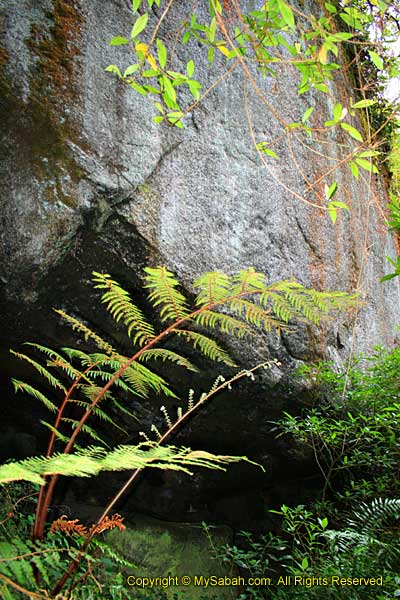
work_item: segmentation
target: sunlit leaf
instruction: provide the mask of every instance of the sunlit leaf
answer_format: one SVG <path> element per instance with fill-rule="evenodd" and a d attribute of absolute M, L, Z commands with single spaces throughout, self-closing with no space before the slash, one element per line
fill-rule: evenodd
<path fill-rule="evenodd" d="M 351 137 L 360 142 L 364 141 L 363 140 L 362 136 L 356 128 L 347 123 L 340 123 L 341 126 Z"/>
<path fill-rule="evenodd" d="M 116 36 L 112 38 L 109 44 L 109 45 L 113 46 L 117 46 L 129 44 L 129 40 L 127 38 L 119 36 Z"/>
<path fill-rule="evenodd" d="M 148 20 L 148 13 L 145 13 L 139 17 L 138 18 L 134 24 L 132 28 L 131 35 L 131 39 L 134 40 L 145 28 L 147 24 Z"/>

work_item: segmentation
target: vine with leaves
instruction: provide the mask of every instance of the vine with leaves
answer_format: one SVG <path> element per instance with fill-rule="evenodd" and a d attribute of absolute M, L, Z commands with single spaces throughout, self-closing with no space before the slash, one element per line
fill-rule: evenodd
<path fill-rule="evenodd" d="M 242 69 L 244 85 L 243 93 L 250 137 L 264 166 L 270 175 L 294 198 L 329 214 L 334 224 L 340 211 L 350 209 L 348 201 L 344 202 L 338 190 L 338 170 L 346 165 L 357 180 L 363 172 L 377 174 L 382 130 L 398 116 L 396 101 L 391 102 L 389 111 L 382 99 L 382 82 L 400 75 L 400 63 L 393 52 L 400 8 L 395 3 L 382 0 L 366 4 L 355 1 L 343 3 L 326 2 L 317 4 L 319 15 L 308 15 L 293 3 L 282 0 L 268 0 L 257 9 L 246 11 L 240 8 L 237 0 L 210 0 L 207 21 L 202 7 L 195 2 L 188 14 L 181 19 L 181 26 L 172 39 L 161 32 L 173 7 L 174 0 L 165 3 L 160 0 L 132 0 L 134 21 L 129 36 L 115 35 L 110 42 L 111 46 L 127 46 L 135 61 L 124 68 L 111 64 L 106 68 L 137 93 L 152 100 L 155 109 L 154 122 L 184 128 L 187 117 L 219 83 L 237 69 Z M 331 111 L 322 121 L 313 104 L 306 109 L 299 120 L 287 121 L 282 117 L 260 85 L 260 76 L 283 80 L 286 72 L 297 72 L 299 96 L 312 91 L 327 96 Z M 202 82 L 195 78 L 196 65 L 193 57 L 188 60 L 184 72 L 176 64 L 176 45 L 190 46 L 189 53 L 194 50 L 194 42 L 206 50 L 210 65 L 218 56 L 225 62 L 224 71 L 207 90 L 203 90 Z M 288 186 L 274 173 L 273 162 L 280 159 L 276 147 L 286 141 L 287 152 L 305 185 L 311 199 Z M 265 139 L 255 127 L 247 106 L 247 98 L 251 89 L 282 131 L 275 139 Z M 294 143 L 315 157 L 323 155 L 332 165 L 314 181 L 310 180 L 297 163 L 293 147 Z M 332 82 L 341 75 L 347 77 L 349 71 L 355 76 L 359 95 L 346 106 L 335 98 Z M 337 129 L 349 138 L 336 144 L 341 153 L 335 157 L 326 155 L 323 149 Z M 378 118 L 375 130 L 361 125 L 362 121 L 375 122 L 377 113 L 385 116 Z M 188 103 L 186 89 L 194 100 Z M 361 112 L 371 112 L 363 119 Z M 370 82 L 381 81 L 381 87 Z"/>

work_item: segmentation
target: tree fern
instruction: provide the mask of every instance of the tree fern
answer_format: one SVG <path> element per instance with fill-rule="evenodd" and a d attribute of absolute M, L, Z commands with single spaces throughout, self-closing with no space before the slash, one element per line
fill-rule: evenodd
<path fill-rule="evenodd" d="M 128 293 L 115 281 L 111 279 L 110 275 L 93 272 L 95 288 L 108 290 L 102 296 L 102 302 L 107 304 L 107 309 L 117 323 L 122 320 L 126 327 L 128 336 L 133 336 L 133 343 L 142 346 L 151 340 L 155 337 L 153 326 L 147 321 L 142 312 L 132 301 Z"/>
<path fill-rule="evenodd" d="M 70 476 L 87 477 L 96 475 L 102 471 L 116 471 L 142 469 L 147 467 L 182 471 L 188 474 L 192 474 L 190 468 L 198 466 L 224 470 L 227 465 L 243 460 L 250 462 L 247 458 L 212 454 L 207 452 L 199 451 L 193 451 L 189 448 L 177 448 L 173 446 L 161 446 L 156 443 L 144 442 L 136 446 L 119 446 L 107 453 L 102 447 L 91 447 L 72 454 L 56 453 L 49 457 L 35 457 L 16 462 L 8 463 L 0 466 L 0 484 L 18 480 L 25 480 L 33 483 L 44 484 L 44 475 L 59 474 Z"/>
<path fill-rule="evenodd" d="M 172 273 L 164 267 L 151 268 L 145 267 L 146 278 L 145 276 L 146 283 L 144 287 L 150 291 L 148 297 L 154 308 L 160 307 L 159 312 L 160 317 L 163 322 L 170 321 L 174 321 L 188 317 L 189 313 L 186 299 L 178 290 L 179 283 Z"/>

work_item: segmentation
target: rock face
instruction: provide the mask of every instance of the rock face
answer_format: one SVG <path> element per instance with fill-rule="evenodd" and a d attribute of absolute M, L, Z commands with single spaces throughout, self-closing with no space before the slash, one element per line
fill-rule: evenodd
<path fill-rule="evenodd" d="M 103 70 L 110 63 L 130 65 L 128 54 L 107 44 L 114 35 L 126 35 L 132 21 L 128 1 L 79 0 L 10 1 L 0 9 L 3 38 L 0 50 L 2 126 L 1 231 L 1 338 L 5 369 L 15 374 L 15 366 L 7 357 L 8 348 L 29 339 L 56 345 L 74 342 L 51 312 L 51 306 L 67 308 L 101 328 L 104 317 L 89 286 L 92 269 L 108 272 L 132 290 L 140 285 L 140 271 L 145 264 L 165 264 L 186 283 L 205 271 L 217 269 L 232 273 L 249 265 L 266 273 L 271 281 L 295 276 L 301 283 L 323 289 L 360 290 L 365 303 L 357 313 L 333 322 L 318 332 L 305 327 L 279 341 L 261 336 L 256 346 L 230 345 L 237 359 L 246 365 L 270 356 L 280 357 L 284 366 L 234 405 L 223 400 L 181 438 L 207 447 L 257 455 L 270 467 L 269 482 L 275 472 L 295 472 L 298 466 L 268 434 L 268 422 L 282 407 L 281 397 L 290 398 L 285 379 L 288 368 L 299 360 L 325 356 L 340 362 L 350 354 L 380 343 L 393 344 L 400 300 L 398 279 L 381 286 L 379 280 L 387 270 L 386 256 L 396 256 L 395 242 L 384 225 L 385 190 L 381 182 L 367 175 L 354 180 L 345 164 L 334 172 L 342 198 L 351 208 L 350 213 L 341 213 L 334 227 L 326 214 L 296 197 L 314 202 L 309 182 L 321 193 L 324 172 L 343 157 L 340 145 L 349 141 L 333 130 L 326 146 L 279 142 L 274 147 L 282 159 L 267 159 L 267 169 L 261 161 L 251 140 L 247 112 L 262 139 L 274 140 L 283 134 L 282 124 L 267 109 L 244 78 L 238 66 L 185 119 L 185 130 L 153 124 L 153 104 Z M 312 94 L 297 96 L 295 72 L 288 71 L 280 79 L 255 77 L 272 107 L 288 123 L 299 120 L 308 106 L 316 105 L 313 127 L 330 116 L 331 103 Z M 206 87 L 224 72 L 223 59 L 210 68 L 203 48 L 189 44 L 175 60 L 182 69 L 191 55 L 195 58 L 196 76 Z M 219 492 L 222 519 L 225 496 L 249 495 L 269 484 L 252 473 L 241 480 L 226 482 Z M 160 36 L 169 40 L 188 11 L 185 1 L 177 0 Z M 153 512 L 168 514 L 173 503 L 170 490 L 181 485 L 179 477 L 163 483 Z M 349 103 L 350 83 L 341 77 L 331 86 L 335 97 L 345 105 Z M 32 413 L 19 415 L 20 430 L 32 429 Z M 185 514 L 188 495 L 175 505 L 179 516 Z M 205 489 L 202 478 L 190 488 L 193 496 L 197 485 Z M 239 515 L 249 498 L 236 505 Z M 10 413 L 8 428 L 16 416 Z"/>

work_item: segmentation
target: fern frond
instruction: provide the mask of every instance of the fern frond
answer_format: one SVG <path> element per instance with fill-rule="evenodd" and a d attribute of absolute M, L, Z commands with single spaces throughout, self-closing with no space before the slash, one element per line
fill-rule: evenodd
<path fill-rule="evenodd" d="M 219 302 L 229 296 L 231 283 L 230 277 L 222 273 L 215 271 L 217 272 L 209 272 L 204 274 L 193 282 L 193 287 L 200 290 L 199 291 L 195 301 L 195 306 L 203 306 L 217 302 Z"/>
<path fill-rule="evenodd" d="M 83 537 L 87 535 L 87 528 L 79 522 L 79 519 L 69 520 L 67 519 L 67 515 L 63 515 L 52 522 L 49 533 L 52 534 L 57 531 L 59 531 L 68 536 L 75 534 Z"/>
<path fill-rule="evenodd" d="M 246 323 L 231 316 L 223 313 L 210 310 L 204 310 L 204 311 L 195 316 L 193 320 L 200 325 L 212 329 L 219 329 L 221 332 L 234 335 L 239 338 L 243 337 L 244 334 L 252 334 L 254 333 L 250 327 Z"/>
<path fill-rule="evenodd" d="M 116 352 L 112 346 L 106 341 L 78 319 L 70 315 L 64 311 L 59 309 L 54 309 L 56 313 L 60 315 L 72 328 L 75 332 L 76 331 L 81 334 L 86 341 L 91 340 L 95 343 L 98 349 L 103 350 L 106 354 L 111 355 L 116 354 Z"/>
<path fill-rule="evenodd" d="M 125 414 L 131 418 L 136 420 L 136 421 L 140 422 L 140 419 L 120 403 L 114 398 L 112 398 L 112 402 L 118 410 Z"/>
<path fill-rule="evenodd" d="M 139 375 L 146 386 L 151 390 L 158 394 L 163 394 L 166 396 L 173 398 L 178 398 L 175 394 L 170 388 L 167 382 L 160 376 L 140 363 L 135 361 L 128 370 L 132 369 Z M 123 377 L 126 375 L 124 373 Z"/>
<path fill-rule="evenodd" d="M 148 467 L 181 471 L 191 474 L 190 468 L 200 466 L 208 468 L 225 470 L 227 465 L 243 460 L 256 465 L 246 457 L 238 457 L 213 454 L 201 451 L 193 451 L 189 448 L 177 448 L 173 446 L 160 446 L 155 443 L 145 442 L 136 446 L 120 446 L 107 453 L 103 448 L 92 447 L 73 454 L 55 454 L 50 457 L 35 457 L 12 463 L 8 463 L 0 466 L 0 483 L 5 483 L 17 480 L 23 480 L 44 484 L 43 476 L 57 474 L 68 476 L 91 477 L 102 471 L 116 471 L 142 469 Z"/>
<path fill-rule="evenodd" d="M 322 308 L 318 307 L 316 304 L 313 296 L 309 294 L 309 290 L 305 288 L 297 282 L 293 281 L 284 281 L 273 287 L 278 291 L 281 291 L 288 302 L 294 307 L 297 312 L 308 320 L 316 324 L 318 323 L 329 310 L 323 303 L 321 304 Z"/>
<path fill-rule="evenodd" d="M 65 443 L 68 443 L 70 438 L 62 434 L 53 426 L 47 422 L 41 419 L 40 423 L 49 429 L 56 437 L 56 438 Z"/>
<path fill-rule="evenodd" d="M 39 373 L 43 378 L 47 380 L 50 385 L 56 389 L 63 390 L 61 391 L 66 392 L 66 388 L 62 385 L 58 379 L 54 376 L 44 367 L 41 364 L 24 354 L 10 350 L 9 352 L 18 358 L 27 362 L 33 366 Z"/>
<path fill-rule="evenodd" d="M 259 305 L 243 298 L 234 298 L 229 304 L 229 308 L 238 315 L 253 326 L 269 331 L 272 329 L 279 331 L 286 328 L 285 324 L 273 317 L 270 309 L 265 309 Z"/>
<path fill-rule="evenodd" d="M 107 305 L 107 309 L 118 324 L 121 319 L 127 328 L 127 332 L 129 337 L 133 336 L 133 343 L 142 346 L 149 342 L 155 337 L 155 333 L 151 324 L 147 321 L 142 312 L 132 301 L 128 293 L 115 281 L 111 279 L 110 275 L 93 272 L 95 288 L 108 290 L 102 296 L 102 302 Z"/>
<path fill-rule="evenodd" d="M 362 547 L 366 549 L 371 545 L 371 538 L 367 535 L 361 533 L 352 529 L 346 529 L 342 530 L 328 530 L 324 532 L 324 537 L 332 542 L 336 551 L 344 554 L 354 550 L 357 547 Z"/>
<path fill-rule="evenodd" d="M 84 397 L 88 398 L 89 401 L 93 401 L 102 389 L 102 386 L 95 385 L 94 383 L 89 383 L 91 384 L 82 384 L 78 386 L 78 388 L 82 393 Z M 110 399 L 111 395 L 109 391 L 108 391 L 104 393 L 103 398 L 104 400 L 109 399 Z"/>
<path fill-rule="evenodd" d="M 75 359 L 80 361 L 81 365 L 87 368 L 94 365 L 97 361 L 92 360 L 91 355 L 84 352 L 81 350 L 65 347 L 61 350 L 69 357 L 70 361 Z"/>
<path fill-rule="evenodd" d="M 246 292 L 260 291 L 265 288 L 265 274 L 256 271 L 251 267 L 246 270 L 242 270 L 236 275 L 232 279 L 232 284 L 233 284 L 231 292 L 232 296 Z"/>
<path fill-rule="evenodd" d="M 107 382 L 114 377 L 114 373 L 112 372 L 110 373 L 106 371 L 95 370 L 91 372 L 91 376 L 95 381 L 97 377 L 102 381 Z M 134 389 L 128 385 L 121 377 L 114 382 L 114 386 L 118 387 L 132 395 L 137 395 Z M 109 392 L 105 395 L 115 404 L 115 398 Z M 115 363 L 117 364 L 122 365 L 119 363 Z"/>
<path fill-rule="evenodd" d="M 92 538 L 91 545 L 93 546 L 101 552 L 105 556 L 113 561 L 113 562 L 122 566 L 130 568 L 130 569 L 137 568 L 137 565 L 129 561 L 123 556 L 116 551 L 115 548 L 111 548 L 109 544 L 104 542 L 98 538 Z"/>
<path fill-rule="evenodd" d="M 49 572 L 55 573 L 58 577 L 61 573 L 60 566 L 60 553 L 58 548 L 47 541 L 43 542 L 38 541 L 34 544 L 31 540 L 22 540 L 19 538 L 13 538 L 8 542 L 0 542 L 0 576 L 3 582 L 7 580 L 2 575 L 8 577 L 15 583 L 20 586 L 29 590 L 42 591 L 36 583 L 32 567 L 33 563 L 46 584 L 50 586 Z M 0 590 L 1 598 L 15 600 L 15 590 L 18 589 L 9 584 L 13 591 L 9 597 L 4 592 L 4 587 Z M 42 593 L 38 594 L 32 593 L 31 598 L 44 598 Z"/>
<path fill-rule="evenodd" d="M 47 366 L 57 367 L 65 371 L 69 378 L 73 380 L 78 377 L 82 376 L 81 372 L 78 370 L 61 355 L 57 352 L 49 348 L 36 343 L 27 342 L 26 345 L 32 346 L 37 350 L 45 354 L 48 358 L 47 362 Z"/>
<path fill-rule="evenodd" d="M 127 382 L 134 395 L 138 396 L 142 398 L 147 398 L 149 390 L 149 386 L 146 380 L 136 367 L 136 365 L 132 365 L 127 368 L 121 377 L 122 381 Z"/>
<path fill-rule="evenodd" d="M 260 302 L 263 306 L 267 306 L 268 302 L 272 302 L 273 308 L 277 315 L 283 314 L 286 322 L 292 318 L 303 318 L 316 324 L 333 310 L 344 309 L 348 309 L 359 302 L 357 294 L 349 294 L 342 292 L 320 292 L 316 290 L 306 288 L 295 280 L 283 281 L 273 284 L 267 288 L 260 298 Z"/>
<path fill-rule="evenodd" d="M 13 382 L 15 392 L 22 391 L 35 398 L 44 404 L 48 410 L 52 412 L 56 412 L 57 408 L 55 404 L 48 399 L 45 395 L 38 390 L 31 386 L 25 383 L 15 379 L 12 379 L 12 384 Z"/>
<path fill-rule="evenodd" d="M 146 362 L 149 360 L 156 360 L 160 359 L 164 362 L 168 361 L 174 363 L 187 369 L 191 371 L 198 372 L 198 368 L 193 365 L 189 360 L 182 356 L 172 351 L 167 349 L 162 349 L 157 348 L 144 351 L 139 360 L 142 362 Z"/>
<path fill-rule="evenodd" d="M 128 433 L 119 425 L 102 409 L 97 405 L 92 408 L 93 415 L 98 417 L 102 421 L 107 423 L 124 433 Z M 70 401 L 81 407 L 86 409 L 90 406 L 90 402 L 81 400 L 70 400 Z M 92 395 L 93 391 L 88 392 L 90 398 L 92 399 Z M 95 388 L 100 392 L 101 388 Z"/>
<path fill-rule="evenodd" d="M 229 366 L 237 366 L 226 351 L 225 351 L 213 340 L 204 335 L 194 331 L 179 329 L 174 330 L 174 332 L 178 337 L 184 337 L 189 342 L 193 344 L 193 347 L 198 349 L 202 354 L 211 360 L 217 362 L 221 362 Z"/>
<path fill-rule="evenodd" d="M 265 308 L 271 310 L 276 317 L 286 323 L 296 317 L 301 317 L 301 313 L 296 309 L 293 306 L 286 298 L 278 293 L 270 291 L 267 291 L 262 293 L 260 297 L 260 304 Z"/>
<path fill-rule="evenodd" d="M 347 520 L 348 525 L 353 529 L 357 530 L 365 534 L 375 534 L 379 528 L 383 526 L 389 521 L 395 521 L 400 518 L 400 499 L 386 498 L 375 498 L 369 503 L 360 503 L 359 509 L 353 513 L 352 518 Z"/>
<path fill-rule="evenodd" d="M 104 445 L 109 447 L 109 446 L 98 434 L 94 429 L 86 424 L 83 424 L 81 427 L 82 432 L 83 432 L 90 436 L 94 441 L 99 442 Z M 78 426 L 79 422 L 78 420 L 70 418 L 64 417 L 61 420 L 64 422 L 69 424 L 73 430 Z"/>
<path fill-rule="evenodd" d="M 160 307 L 160 317 L 163 322 L 170 320 L 175 321 L 186 317 L 190 314 L 187 306 L 186 299 L 178 290 L 179 283 L 172 273 L 164 267 L 151 268 L 147 267 L 144 270 L 147 275 L 145 276 L 146 283 L 144 287 L 150 291 L 148 297 L 154 308 Z"/>
<path fill-rule="evenodd" d="M 336 310 L 348 310 L 358 305 L 362 304 L 357 293 L 353 294 L 348 294 L 344 292 L 337 291 L 331 292 L 323 292 L 312 289 L 309 289 L 308 292 L 313 299 L 316 305 L 326 312 L 328 312 L 333 309 Z"/>
<path fill-rule="evenodd" d="M 0 572 L 16 581 L 21 586 L 29 588 L 36 587 L 36 584 L 32 567 L 29 560 L 19 559 L 18 554 L 23 556 L 32 554 L 32 549 L 29 544 L 18 538 L 12 538 L 11 543 L 7 542 L 0 542 L 0 554 L 1 558 L 0 567 Z"/>

